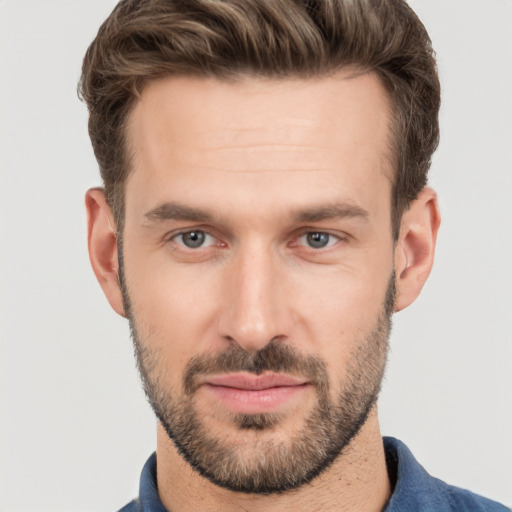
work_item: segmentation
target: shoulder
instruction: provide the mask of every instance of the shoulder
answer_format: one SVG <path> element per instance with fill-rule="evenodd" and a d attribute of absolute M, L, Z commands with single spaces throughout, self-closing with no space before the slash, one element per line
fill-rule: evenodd
<path fill-rule="evenodd" d="M 446 501 L 451 505 L 451 510 L 456 511 L 487 512 L 510 512 L 510 509 L 499 503 L 484 497 L 475 494 L 467 490 L 445 484 L 444 482 L 441 482 L 444 487 L 444 494 Z"/>
<path fill-rule="evenodd" d="M 119 510 L 119 512 L 168 512 L 160 500 L 158 493 L 156 475 L 156 468 L 157 462 L 155 452 L 149 458 L 143 468 L 140 479 L 139 488 L 139 496 Z"/>
<path fill-rule="evenodd" d="M 509 508 L 497 502 L 474 493 L 468 490 L 450 485 L 436 478 L 430 477 L 432 482 L 432 488 L 433 492 L 431 496 L 432 503 L 437 504 L 444 510 L 456 512 L 460 511 L 477 512 L 510 512 Z"/>
<path fill-rule="evenodd" d="M 405 444 L 393 438 L 384 438 L 384 444 L 389 475 L 394 484 L 394 491 L 384 512 L 511 512 L 510 509 L 501 504 L 458 487 L 452 486 L 430 475 L 416 460 Z"/>
<path fill-rule="evenodd" d="M 141 512 L 142 510 L 141 506 L 140 501 L 139 499 L 135 499 L 120 509 L 118 512 Z"/>

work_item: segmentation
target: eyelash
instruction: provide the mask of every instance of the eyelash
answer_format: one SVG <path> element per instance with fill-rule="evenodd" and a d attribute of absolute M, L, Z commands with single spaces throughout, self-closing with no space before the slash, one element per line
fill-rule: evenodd
<path fill-rule="evenodd" d="M 172 242 L 178 245 L 180 249 L 194 251 L 211 247 L 215 245 L 225 246 L 214 234 L 209 233 L 207 229 L 195 228 L 191 229 L 184 230 L 172 233 L 165 237 L 165 243 Z M 186 245 L 183 240 L 183 237 L 193 233 L 200 233 L 204 235 L 205 239 L 211 238 L 213 242 L 206 246 L 201 245 L 196 248 L 190 247 Z"/>
<path fill-rule="evenodd" d="M 327 250 L 337 243 L 345 241 L 347 237 L 332 233 L 328 231 L 316 230 L 309 229 L 301 231 L 298 235 L 293 237 L 291 243 L 291 247 L 302 247 L 310 250 L 314 252 L 320 252 L 323 250 Z M 215 245 L 222 247 L 227 245 L 221 242 L 213 235 L 205 229 L 196 228 L 178 232 L 166 237 L 166 241 L 172 241 L 177 243 L 182 249 L 194 251 L 202 249 L 206 249 Z M 195 233 L 200 233 L 204 235 L 205 239 L 209 237 L 219 242 L 218 244 L 212 243 L 205 246 L 201 244 L 196 247 L 191 247 L 186 245 L 181 237 L 181 242 L 176 241 L 182 236 Z M 311 235 L 325 235 L 329 238 L 326 246 L 320 247 L 313 247 L 307 243 L 299 244 L 298 241 Z"/>
<path fill-rule="evenodd" d="M 313 247 L 305 242 L 302 246 L 315 251 L 315 252 L 319 251 L 323 249 L 327 249 L 331 247 L 338 242 L 343 239 L 339 236 L 334 234 L 327 231 L 323 231 L 317 230 L 319 231 L 306 231 L 301 234 L 298 238 L 299 241 L 303 238 L 307 238 L 306 239 L 310 236 L 317 235 L 326 235 L 329 239 L 326 246 L 320 247 Z"/>

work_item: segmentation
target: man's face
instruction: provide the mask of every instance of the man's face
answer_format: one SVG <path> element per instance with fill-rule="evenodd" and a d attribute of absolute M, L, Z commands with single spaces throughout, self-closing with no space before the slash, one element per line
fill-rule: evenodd
<path fill-rule="evenodd" d="M 389 161 L 389 99 L 377 78 L 372 73 L 355 77 L 342 74 L 318 80 L 270 80 L 244 78 L 234 82 L 189 78 L 166 78 L 147 85 L 129 120 L 128 139 L 133 152 L 132 171 L 127 181 L 122 276 L 126 312 L 130 319 L 140 367 L 152 406 L 179 451 L 194 468 L 218 485 L 245 492 L 276 492 L 306 483 L 330 464 L 364 424 L 377 396 L 385 364 L 393 295 L 393 246 L 391 223 L 392 170 Z"/>

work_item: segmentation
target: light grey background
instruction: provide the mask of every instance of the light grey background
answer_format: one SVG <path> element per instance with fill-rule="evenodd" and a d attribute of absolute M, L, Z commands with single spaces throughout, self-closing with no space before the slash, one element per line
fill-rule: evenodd
<path fill-rule="evenodd" d="M 154 420 L 140 390 L 126 324 L 110 310 L 88 264 L 83 196 L 86 188 L 100 184 L 87 135 L 85 107 L 77 99 L 75 90 L 83 55 L 101 22 L 114 6 L 114 0 L 0 0 L 0 221 L 1 239 L 0 294 L 1 299 L 0 406 L 0 510 L 7 512 L 114 511 L 136 494 L 140 469 L 155 445 Z M 433 475 L 512 505 L 512 0 L 416 0 L 411 2 L 428 28 L 438 53 L 443 90 L 442 143 L 432 165 L 431 184 L 438 190 L 444 218 L 434 271 L 419 301 L 395 318 L 391 357 L 381 401 L 382 432 L 401 438 Z"/>

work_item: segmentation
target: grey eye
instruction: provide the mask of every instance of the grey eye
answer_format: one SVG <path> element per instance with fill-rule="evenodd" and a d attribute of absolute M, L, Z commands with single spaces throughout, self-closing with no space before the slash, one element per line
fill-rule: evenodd
<path fill-rule="evenodd" d="M 307 233 L 307 241 L 308 245 L 314 248 L 321 248 L 326 247 L 329 241 L 329 234 L 325 233 L 317 232 Z"/>
<path fill-rule="evenodd" d="M 317 249 L 321 249 L 333 245 L 338 239 L 337 237 L 331 234 L 324 232 L 308 232 L 301 236 L 302 243 L 312 248 Z"/>
<path fill-rule="evenodd" d="M 202 246 L 206 240 L 206 236 L 205 232 L 197 230 L 199 231 L 192 231 L 180 234 L 179 237 L 184 245 L 189 248 L 198 248 Z"/>

